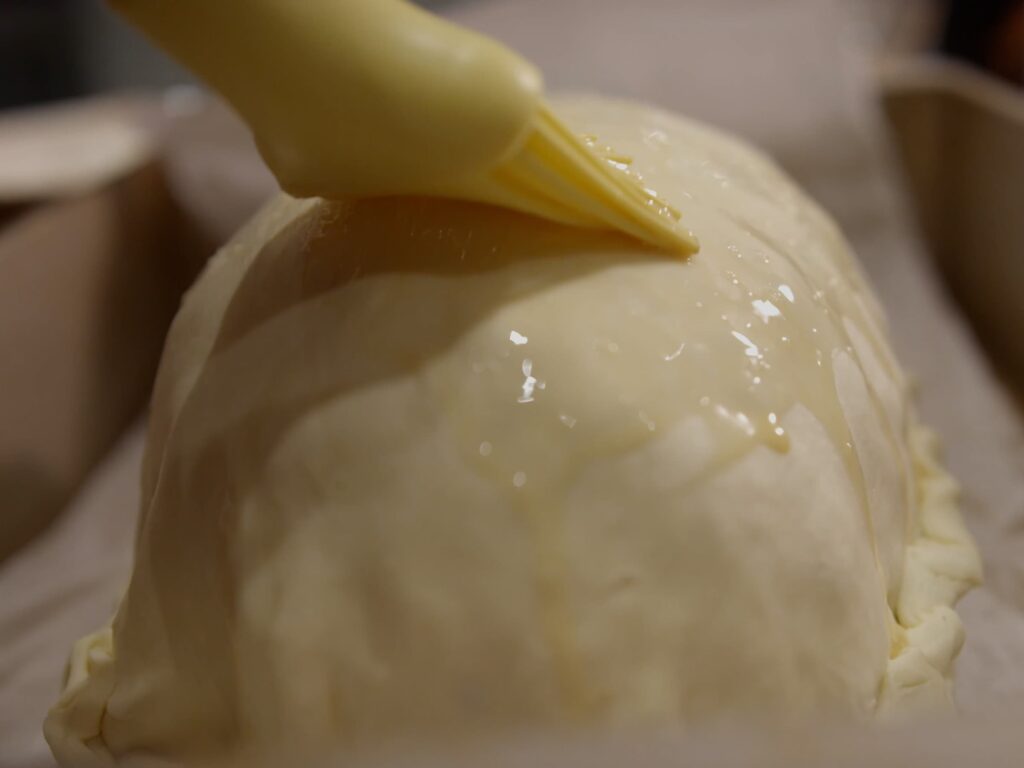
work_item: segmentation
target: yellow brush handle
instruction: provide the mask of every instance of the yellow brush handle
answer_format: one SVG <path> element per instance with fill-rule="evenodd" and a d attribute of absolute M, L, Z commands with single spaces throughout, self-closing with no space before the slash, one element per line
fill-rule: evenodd
<path fill-rule="evenodd" d="M 443 180 L 470 175 L 495 164 L 525 138 L 541 100 L 542 82 L 538 69 L 496 42 L 447 22 L 401 0 L 112 0 L 113 6 L 225 96 L 251 127 L 266 161 L 285 189 L 300 195 L 339 196 L 424 192 Z"/>

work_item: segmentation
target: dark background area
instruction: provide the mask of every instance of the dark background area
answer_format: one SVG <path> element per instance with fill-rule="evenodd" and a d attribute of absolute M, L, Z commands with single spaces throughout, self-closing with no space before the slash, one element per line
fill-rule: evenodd
<path fill-rule="evenodd" d="M 0 109 L 76 97 L 113 89 L 162 87 L 189 81 L 188 75 L 138 35 L 106 8 L 103 0 L 0 0 Z M 933 0 L 947 15 L 937 47 L 956 57 L 971 61 L 1019 83 L 1024 83 L 1024 2 L 1020 0 Z M 434 8 L 472 0 L 419 0 L 422 5 Z"/>
<path fill-rule="evenodd" d="M 189 76 L 112 12 L 103 0 L 0 0 L 0 109 L 76 97 L 114 89 L 160 87 L 189 82 Z M 420 0 L 418 4 L 435 8 L 453 4 L 460 0 Z"/>

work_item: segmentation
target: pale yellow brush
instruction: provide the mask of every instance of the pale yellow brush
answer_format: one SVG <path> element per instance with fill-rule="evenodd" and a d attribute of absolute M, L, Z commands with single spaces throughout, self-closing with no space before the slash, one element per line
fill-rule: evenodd
<path fill-rule="evenodd" d="M 544 102 L 542 77 L 535 67 L 495 41 L 447 22 L 402 0 L 112 0 L 112 5 L 223 94 L 250 125 L 264 158 L 285 190 L 295 195 L 333 198 L 407 194 L 444 196 L 500 205 L 568 224 L 619 230 L 655 246 L 688 255 L 699 248 L 694 235 L 680 223 L 680 214 L 629 171 L 629 160 L 566 128 Z"/>

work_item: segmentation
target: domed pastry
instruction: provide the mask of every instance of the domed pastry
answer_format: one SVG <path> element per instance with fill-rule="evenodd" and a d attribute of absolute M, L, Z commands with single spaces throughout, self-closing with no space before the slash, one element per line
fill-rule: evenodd
<path fill-rule="evenodd" d="M 693 722 L 728 714 L 833 714 L 858 718 L 946 707 L 962 629 L 950 605 L 980 576 L 978 557 L 957 513 L 955 485 L 936 462 L 934 440 L 915 418 L 907 381 L 889 347 L 880 310 L 835 225 L 763 156 L 729 137 L 652 108 L 594 99 L 557 102 L 560 116 L 625 154 L 648 186 L 683 207 L 702 250 L 685 260 L 614 233 L 570 228 L 503 209 L 452 200 L 400 197 L 344 202 L 278 198 L 215 257 L 187 297 L 171 331 L 154 396 L 134 573 L 112 627 L 85 639 L 75 649 L 66 690 L 46 723 L 47 738 L 65 765 L 108 764 L 136 752 L 178 757 L 288 742 L 367 744 L 418 734 L 468 734 L 527 725 Z"/>

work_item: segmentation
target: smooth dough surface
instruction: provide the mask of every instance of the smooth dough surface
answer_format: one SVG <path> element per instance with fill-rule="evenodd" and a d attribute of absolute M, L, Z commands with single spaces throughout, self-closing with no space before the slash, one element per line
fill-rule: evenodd
<path fill-rule="evenodd" d="M 764 157 L 732 139 L 657 110 L 601 100 L 573 100 L 557 106 L 567 121 L 627 155 L 650 186 L 679 207 L 703 249 L 688 261 L 660 254 L 616 235 L 566 228 L 498 209 L 438 200 L 393 198 L 341 204 L 278 198 L 215 257 L 188 296 L 171 331 L 154 396 L 133 578 L 112 626 L 80 641 L 73 654 L 68 685 L 45 726 L 53 750 L 66 765 L 106 764 L 139 754 L 178 758 L 282 741 L 367 743 L 419 735 L 471 734 L 530 725 L 690 722 L 726 715 L 833 715 L 862 718 L 949 707 L 951 667 L 963 637 L 952 603 L 981 576 L 978 558 L 956 510 L 956 486 L 936 462 L 934 440 L 915 420 L 905 378 L 888 347 L 882 315 L 835 226 Z"/>

